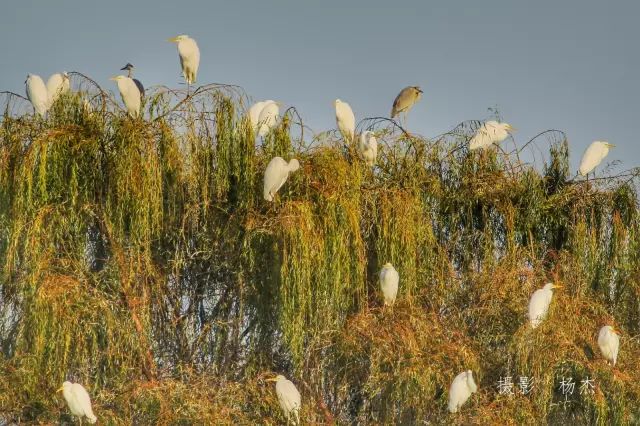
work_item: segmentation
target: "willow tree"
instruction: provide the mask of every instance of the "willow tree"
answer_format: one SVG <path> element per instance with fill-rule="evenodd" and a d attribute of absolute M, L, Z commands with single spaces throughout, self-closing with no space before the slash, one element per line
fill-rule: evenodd
<path fill-rule="evenodd" d="M 246 117 L 247 97 L 232 86 L 204 86 L 189 95 L 159 87 L 147 95 L 144 118 L 127 118 L 114 99 L 89 80 L 73 74 L 75 92 L 61 97 L 44 120 L 30 113 L 25 101 L 6 93 L 0 131 L 1 372 L 0 414 L 6 421 L 39 422 L 71 420 L 56 390 L 65 378 L 81 382 L 90 390 L 98 418 L 110 424 L 273 423 L 284 422 L 268 377 L 283 372 L 297 384 L 303 396 L 303 418 L 310 423 L 375 424 L 560 423 L 627 424 L 639 421 L 640 374 L 638 370 L 640 313 L 638 205 L 634 171 L 588 182 L 574 179 L 569 169 L 569 144 L 562 132 L 548 131 L 518 150 L 509 145 L 480 153 L 467 151 L 467 141 L 480 123 L 466 122 L 433 140 L 410 134 L 387 120 L 364 120 L 358 127 L 375 131 L 382 148 L 373 170 L 331 133 L 321 139 L 312 137 L 291 108 L 272 132 L 257 140 Z M 262 171 L 275 155 L 298 159 L 303 167 L 291 176 L 272 204 L 262 200 Z M 565 289 L 556 293 L 547 321 L 532 331 L 525 317 L 529 295 L 548 281 L 562 282 Z M 472 369 L 481 388 L 456 416 L 446 412 L 449 383 L 460 371 Z M 613 323 L 624 331 L 618 366 L 610 367 L 601 357 L 595 340 L 599 327 Z M 378 270 L 390 261 L 401 274 L 399 298 L 393 308 L 384 308 L 378 289 Z M 526 163 L 528 147 L 547 151 L 543 164 Z M 518 377 L 532 378 L 536 384 L 529 394 L 518 393 Z M 564 395 L 559 381 L 571 377 L 577 384 L 573 395 Z M 498 392 L 497 384 L 507 376 L 514 381 L 513 394 Z M 579 392 L 580 382 L 588 378 L 596 384 L 592 392 Z"/>

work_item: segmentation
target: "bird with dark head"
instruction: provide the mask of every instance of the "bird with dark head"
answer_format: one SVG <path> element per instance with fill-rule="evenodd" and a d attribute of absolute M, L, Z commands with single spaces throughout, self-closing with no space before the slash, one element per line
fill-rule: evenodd
<path fill-rule="evenodd" d="M 410 110 L 421 98 L 423 92 L 419 86 L 409 86 L 401 90 L 401 91 L 394 100 L 391 112 L 391 117 L 392 119 L 401 113 L 404 113 L 405 119 L 406 121 L 406 116 Z"/>
<path fill-rule="evenodd" d="M 132 79 L 138 88 L 140 92 L 141 98 L 143 98 L 145 94 L 145 90 L 143 85 L 139 80 L 132 77 L 133 73 L 134 67 L 131 63 L 127 63 L 124 67 L 119 70 L 124 70 L 128 71 L 128 72 L 127 76 Z"/>

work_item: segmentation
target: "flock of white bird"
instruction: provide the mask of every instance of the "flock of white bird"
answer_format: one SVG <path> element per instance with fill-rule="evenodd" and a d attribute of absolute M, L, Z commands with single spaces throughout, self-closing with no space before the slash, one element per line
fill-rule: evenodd
<path fill-rule="evenodd" d="M 25 82 L 27 96 L 37 114 L 44 116 L 59 96 L 70 90 L 69 75 L 65 72 L 52 75 L 46 85 L 40 76 L 29 74 Z M 282 157 L 274 157 L 268 164 L 264 173 L 263 197 L 267 201 L 273 201 L 278 191 L 285 183 L 290 173 L 299 169 L 300 163 L 294 158 L 287 162 Z M 127 64 L 122 70 L 128 70 L 128 76 L 120 75 L 110 78 L 116 83 L 127 112 L 132 117 L 139 117 L 144 90 L 142 83 L 132 77 L 133 65 Z M 189 87 L 196 82 L 200 58 L 200 51 L 195 40 L 186 35 L 180 35 L 168 40 L 176 43 L 183 77 Z M 483 150 L 499 144 L 509 137 L 515 130 L 510 124 L 487 120 L 478 129 L 469 142 L 469 150 Z M 248 115 L 252 128 L 257 135 L 264 137 L 278 123 L 280 102 L 265 100 L 256 103 L 249 108 Z M 295 385 L 283 376 L 279 375 L 269 381 L 275 381 L 277 398 L 287 420 L 298 424 L 301 405 L 301 396 Z M 72 414 L 81 418 L 86 417 L 90 423 L 95 423 L 96 417 L 93 413 L 88 393 L 81 384 L 66 382 L 60 388 Z M 457 375 L 450 386 L 448 410 L 455 414 L 477 389 L 472 371 L 468 370 Z M 529 303 L 528 315 L 532 328 L 536 329 L 546 317 L 553 295 L 553 289 L 561 287 L 548 282 L 542 289 L 534 291 Z M 337 127 L 346 143 L 354 143 L 356 139 L 356 120 L 351 105 L 337 98 L 334 103 Z M 394 100 L 390 116 L 406 122 L 407 114 L 421 98 L 423 91 L 418 86 L 410 86 L 403 89 Z M 585 177 L 600 164 L 614 145 L 604 141 L 595 141 L 585 151 L 577 173 Z M 386 263 L 380 272 L 379 280 L 385 306 L 392 306 L 396 300 L 400 278 L 398 271 L 390 263 Z M 619 331 L 608 325 L 599 330 L 598 344 L 605 359 L 615 365 L 619 347 Z M 378 147 L 375 132 L 363 131 L 359 136 L 356 146 L 362 160 L 372 168 L 376 163 Z"/>

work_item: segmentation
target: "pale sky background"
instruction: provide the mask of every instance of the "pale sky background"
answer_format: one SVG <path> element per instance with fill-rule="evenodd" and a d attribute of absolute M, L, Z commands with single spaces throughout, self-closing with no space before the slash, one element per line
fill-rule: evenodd
<path fill-rule="evenodd" d="M 54 1 L 19 0 L 0 5 L 0 52 L 3 59 L 0 88 L 24 94 L 24 79 L 28 72 L 46 77 L 61 70 L 84 72 L 110 91 L 116 87 L 109 79 L 128 61 L 137 66 L 136 76 L 147 86 L 162 84 L 176 87 L 182 82 L 175 45 L 165 40 L 180 33 L 195 37 L 202 52 L 198 83 L 227 83 L 240 85 L 255 99 L 272 98 L 297 107 L 306 123 L 316 132 L 335 127 L 333 100 L 339 98 L 350 103 L 357 118 L 388 115 L 394 96 L 406 85 L 420 85 L 425 92 L 422 102 L 410 113 L 408 130 L 433 137 L 468 119 L 487 119 L 489 107 L 497 106 L 504 120 L 517 127 L 516 142 L 523 144 L 542 130 L 554 128 L 566 131 L 570 141 L 573 171 L 588 143 L 598 138 L 617 144 L 608 159 L 623 161 L 622 168 L 640 166 L 636 126 L 640 116 L 640 24 L 640 1 L 526 1 L 512 0 L 424 1 L 337 0 L 309 1 L 90 1 L 86 0 Z"/>

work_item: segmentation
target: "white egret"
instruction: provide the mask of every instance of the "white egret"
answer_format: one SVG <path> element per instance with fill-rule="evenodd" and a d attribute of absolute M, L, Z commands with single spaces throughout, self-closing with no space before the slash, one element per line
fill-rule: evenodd
<path fill-rule="evenodd" d="M 264 106 L 266 101 L 260 101 L 253 104 L 249 109 L 248 113 L 250 121 L 251 126 L 254 132 L 257 131 L 259 120 L 260 114 Z"/>
<path fill-rule="evenodd" d="M 495 144 L 496 145 L 505 140 L 511 132 L 516 131 L 509 123 L 500 123 L 496 121 L 487 121 L 479 127 L 475 134 L 470 141 L 469 146 L 470 150 L 482 149 L 487 148 Z"/>
<path fill-rule="evenodd" d="M 607 155 L 610 148 L 611 148 L 616 146 L 605 141 L 594 141 L 585 151 L 581 161 L 578 173 L 583 176 L 585 176 L 596 168 Z"/>
<path fill-rule="evenodd" d="M 59 96 L 69 91 L 70 87 L 70 82 L 69 77 L 67 71 L 62 73 L 56 73 L 50 76 L 46 84 L 48 95 L 49 108 L 56 101 Z"/>
<path fill-rule="evenodd" d="M 274 378 L 266 380 L 276 382 L 276 393 L 280 406 L 284 413 L 287 420 L 287 424 L 291 421 L 296 425 L 300 424 L 299 412 L 301 408 L 301 396 L 295 385 L 289 380 L 282 375 L 279 375 Z"/>
<path fill-rule="evenodd" d="M 123 102 L 130 116 L 136 117 L 140 114 L 141 100 L 141 95 L 138 88 L 131 78 L 121 75 L 120 75 L 109 78 L 116 82 Z"/>
<path fill-rule="evenodd" d="M 187 35 L 179 35 L 168 40 L 168 41 L 176 43 L 179 55 L 183 76 L 188 85 L 194 84 L 196 81 L 200 58 L 200 52 L 196 41 Z"/>
<path fill-rule="evenodd" d="M 68 381 L 65 381 L 62 386 L 57 392 L 62 391 L 63 395 L 72 414 L 80 419 L 80 424 L 82 424 L 82 418 L 86 416 L 90 424 L 96 423 L 97 419 L 93 412 L 89 395 L 84 387 L 78 383 L 72 383 Z"/>
<path fill-rule="evenodd" d="M 299 163 L 297 159 L 291 159 L 288 163 L 280 157 L 274 157 L 269 163 L 264 174 L 264 181 L 263 196 L 266 201 L 273 201 L 276 193 L 286 181 L 290 172 L 293 172 L 299 169 Z"/>
<path fill-rule="evenodd" d="M 534 292 L 530 299 L 528 310 L 528 315 L 532 328 L 536 328 L 546 317 L 552 298 L 554 288 L 561 288 L 563 287 L 552 283 L 548 283 L 541 289 L 539 289 Z"/>
<path fill-rule="evenodd" d="M 403 89 L 397 96 L 394 101 L 393 106 L 391 112 L 391 119 L 395 118 L 398 114 L 403 113 L 405 114 L 405 119 L 406 121 L 406 116 L 410 110 L 421 98 L 423 91 L 417 86 L 410 86 Z"/>
<path fill-rule="evenodd" d="M 365 162 L 369 166 L 374 166 L 376 162 L 377 154 L 377 140 L 373 132 L 369 131 L 365 131 L 360 134 L 358 149 L 361 157 Z"/>
<path fill-rule="evenodd" d="M 383 294 L 385 306 L 394 304 L 397 295 L 399 282 L 399 275 L 397 271 L 391 263 L 386 263 L 383 267 L 380 273 L 379 278 L 381 290 Z"/>
<path fill-rule="evenodd" d="M 619 342 L 620 338 L 619 336 L 620 332 L 612 326 L 607 326 L 602 327 L 599 332 L 598 341 L 598 345 L 604 357 L 607 361 L 611 363 L 615 366 L 616 365 L 619 347 Z"/>
<path fill-rule="evenodd" d="M 127 76 L 127 77 L 131 78 L 136 85 L 142 97 L 146 96 L 145 95 L 145 90 L 143 85 L 138 79 L 134 78 L 133 77 L 133 73 L 134 67 L 131 63 L 127 63 L 121 70 L 125 70 L 128 71 Z"/>
<path fill-rule="evenodd" d="M 39 115 L 44 116 L 48 109 L 49 103 L 49 99 L 47 89 L 44 82 L 41 77 L 37 75 L 29 74 L 25 81 L 27 97 L 32 104 L 35 110 Z"/>
<path fill-rule="evenodd" d="M 457 413 L 461 406 L 469 399 L 471 395 L 477 391 L 477 386 L 473 378 L 472 370 L 468 370 L 457 375 L 450 386 L 449 395 L 448 409 L 450 413 Z"/>
<path fill-rule="evenodd" d="M 260 113 L 258 118 L 259 128 L 258 132 L 259 136 L 264 137 L 277 122 L 279 113 L 279 107 L 281 103 L 269 100 L 271 101 L 265 101 L 264 105 Z"/>
<path fill-rule="evenodd" d="M 346 142 L 351 142 L 354 140 L 355 128 L 355 117 L 353 112 L 349 104 L 340 100 L 341 99 L 336 99 L 334 102 L 335 107 L 336 121 L 338 128 Z"/>

